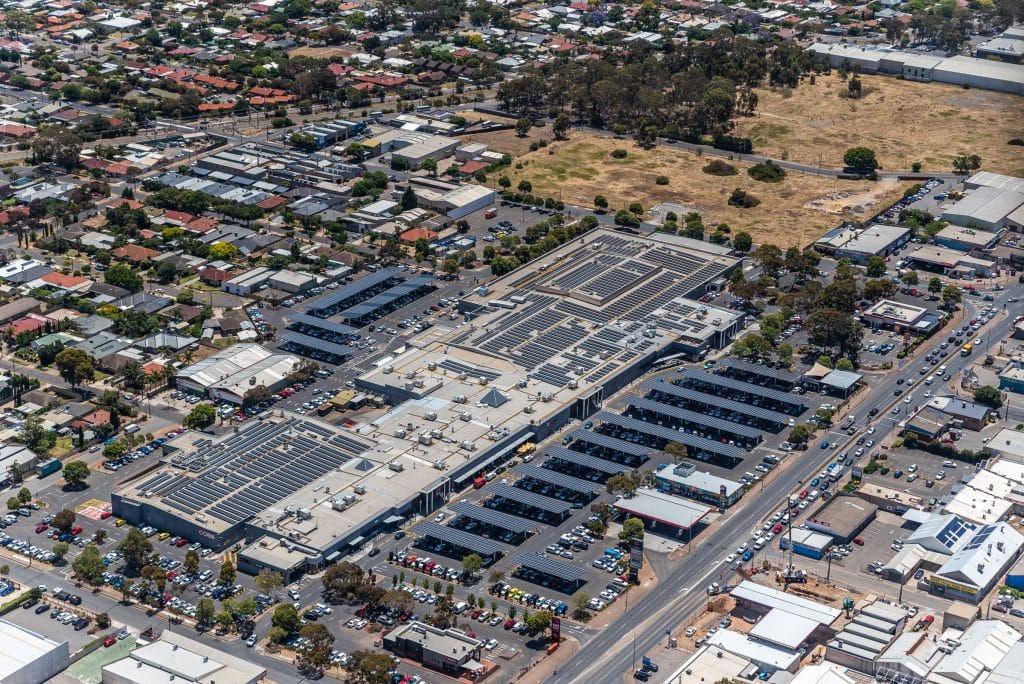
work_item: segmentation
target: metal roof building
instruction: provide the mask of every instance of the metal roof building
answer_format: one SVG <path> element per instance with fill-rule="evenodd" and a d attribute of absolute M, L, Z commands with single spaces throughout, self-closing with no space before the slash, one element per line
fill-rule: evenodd
<path fill-rule="evenodd" d="M 634 497 L 618 499 L 612 504 L 615 508 L 645 520 L 664 524 L 679 529 L 691 529 L 712 511 L 710 507 L 689 500 L 650 490 L 638 490 Z"/>
<path fill-rule="evenodd" d="M 842 611 L 809 600 L 749 581 L 743 581 L 732 590 L 731 594 L 738 602 L 763 607 L 765 611 L 776 608 L 823 625 L 831 625 L 840 615 Z"/>
<path fill-rule="evenodd" d="M 918 544 L 928 550 L 948 555 L 955 553 L 966 545 L 977 529 L 977 525 L 952 514 L 943 514 L 932 516 L 918 527 L 905 541 L 909 544 Z"/>
<path fill-rule="evenodd" d="M 795 650 L 816 630 L 820 622 L 780 609 L 772 609 L 747 633 L 752 637 L 790 649 Z"/>
<path fill-rule="evenodd" d="M 1024 537 L 1009 524 L 1000 522 L 979 528 L 969 542 L 958 551 L 934 574 L 927 578 L 933 592 L 977 604 L 1010 567 L 1019 554 L 1024 541 Z"/>
<path fill-rule="evenodd" d="M 965 226 L 971 224 L 983 229 L 993 231 L 1006 227 L 1006 219 L 1016 209 L 1024 203 L 1024 192 L 981 186 L 969 192 L 967 196 L 957 202 L 951 207 L 943 211 L 942 218 L 953 224 Z"/>

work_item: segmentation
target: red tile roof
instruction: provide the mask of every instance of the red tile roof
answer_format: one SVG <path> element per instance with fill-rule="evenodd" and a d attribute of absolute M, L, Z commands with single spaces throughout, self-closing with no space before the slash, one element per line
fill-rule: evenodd
<path fill-rule="evenodd" d="M 44 275 L 39 279 L 56 286 L 67 289 L 71 289 L 89 283 L 90 279 L 80 276 L 66 275 L 59 272 L 55 271 Z"/>
<path fill-rule="evenodd" d="M 404 242 L 413 243 L 420 239 L 424 239 L 428 241 L 434 240 L 438 237 L 438 233 L 432 230 L 421 228 L 412 228 L 402 233 L 400 239 Z"/>
<path fill-rule="evenodd" d="M 111 252 L 115 258 L 128 260 L 137 263 L 159 256 L 160 252 L 138 245 L 125 245 Z"/>

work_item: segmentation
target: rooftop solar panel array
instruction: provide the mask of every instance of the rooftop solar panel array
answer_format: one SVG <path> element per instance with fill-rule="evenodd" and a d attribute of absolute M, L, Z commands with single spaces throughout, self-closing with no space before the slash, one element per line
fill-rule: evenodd
<path fill-rule="evenodd" d="M 467 364 L 451 359 L 446 359 L 437 365 L 442 368 L 459 374 L 464 373 L 469 377 L 483 377 L 492 382 L 497 380 L 501 375 L 496 372 Z"/>
<path fill-rule="evenodd" d="M 460 502 L 448 507 L 456 514 L 515 533 L 524 534 L 532 533 L 537 527 L 517 516 L 467 502 Z"/>
<path fill-rule="evenodd" d="M 551 459 L 555 459 L 600 472 L 609 475 L 615 475 L 625 472 L 625 467 L 612 461 L 593 456 L 557 445 L 551 445 L 544 450 L 544 454 Z M 547 468 L 549 460 L 542 465 Z"/>
<path fill-rule="evenodd" d="M 724 366 L 726 370 L 734 368 L 742 372 L 756 375 L 790 384 L 795 384 L 801 381 L 802 375 L 788 370 L 771 368 L 771 367 L 742 360 L 736 358 L 730 357 L 723 360 L 722 366 Z"/>
<path fill-rule="evenodd" d="M 433 275 L 420 275 L 409 281 L 400 283 L 356 305 L 341 311 L 342 320 L 353 321 L 363 320 L 369 317 L 378 317 L 386 312 L 397 303 L 407 297 L 414 296 L 420 296 L 433 289 Z"/>
<path fill-rule="evenodd" d="M 630 395 L 626 400 L 628 404 L 637 408 L 673 418 L 680 421 L 701 424 L 718 431 L 727 432 L 753 440 L 758 441 L 762 435 L 762 431 L 742 424 L 728 421 L 722 419 L 673 406 L 669 404 Z"/>
<path fill-rule="evenodd" d="M 289 315 L 290 323 L 288 327 L 293 330 L 321 338 L 338 340 L 352 337 L 359 334 L 358 330 L 350 326 L 310 315 L 298 313 Z"/>
<path fill-rule="evenodd" d="M 571 510 L 571 504 L 563 501 L 532 493 L 509 485 L 499 483 L 490 485 L 489 492 L 493 495 L 544 511 L 557 514 L 563 514 Z"/>
<path fill-rule="evenodd" d="M 448 543 L 482 555 L 493 556 L 504 552 L 508 546 L 479 536 L 450 527 L 427 521 L 416 527 L 416 531 L 424 536 Z"/>
<path fill-rule="evenodd" d="M 307 310 L 313 315 L 325 317 L 334 313 L 339 310 L 353 305 L 372 296 L 375 292 L 387 287 L 389 282 L 404 280 L 404 272 L 397 268 L 387 268 L 368 275 L 334 291 L 330 291 L 310 301 Z"/>
<path fill-rule="evenodd" d="M 195 478 L 172 476 L 172 482 L 148 481 L 146 489 L 163 496 L 163 502 L 189 515 L 203 512 L 230 524 L 239 523 L 274 505 L 281 503 L 297 491 L 369 448 L 364 444 L 313 422 L 292 419 L 278 423 L 264 422 L 255 424 L 215 445 L 206 443 L 196 451 L 197 458 L 208 465 L 204 473 Z"/>
<path fill-rule="evenodd" d="M 550 484 L 582 494 L 591 495 L 601 487 L 594 482 L 574 477 L 529 464 L 521 464 L 516 471 L 525 477 Z"/>
<path fill-rule="evenodd" d="M 585 577 L 587 573 L 583 568 L 557 561 L 543 554 L 532 552 L 517 556 L 514 560 L 514 564 L 556 577 L 565 581 L 577 581 Z"/>

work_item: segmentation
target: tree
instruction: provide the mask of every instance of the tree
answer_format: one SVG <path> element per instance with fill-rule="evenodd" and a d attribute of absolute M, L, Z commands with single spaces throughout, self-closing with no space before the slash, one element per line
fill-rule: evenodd
<path fill-rule="evenodd" d="M 238 253 L 238 249 L 234 244 L 226 242 L 220 241 L 212 244 L 209 251 L 209 258 L 212 260 L 231 260 L 236 257 Z"/>
<path fill-rule="evenodd" d="M 84 486 L 91 472 L 87 463 L 81 460 L 76 460 L 65 464 L 62 471 L 63 476 L 70 488 L 80 488 Z"/>
<path fill-rule="evenodd" d="M 199 431 L 202 431 L 210 427 L 215 423 L 216 417 L 216 411 L 212 405 L 203 403 L 195 406 L 183 420 L 183 426 Z"/>
<path fill-rule="evenodd" d="M 614 495 L 620 493 L 630 497 L 634 495 L 638 487 L 638 482 L 633 478 L 628 475 L 615 475 L 608 479 L 606 483 L 606 488 L 609 493 Z"/>
<path fill-rule="evenodd" d="M 54 445 L 56 440 L 55 434 L 44 426 L 42 417 L 36 414 L 28 416 L 22 426 L 22 429 L 18 436 L 21 441 L 31 450 L 41 455 L 45 455 Z"/>
<path fill-rule="evenodd" d="M 531 633 L 540 633 L 549 628 L 553 616 L 551 612 L 546 610 L 542 610 L 535 613 L 524 619 Z"/>
<path fill-rule="evenodd" d="M 783 265 L 783 254 L 780 248 L 772 244 L 760 244 L 751 254 L 752 259 L 762 270 L 765 274 L 773 277 L 777 277 L 778 271 Z"/>
<path fill-rule="evenodd" d="M 149 540 L 139 529 L 132 527 L 127 534 L 118 544 L 116 548 L 122 554 L 126 564 L 130 569 L 137 570 L 141 568 L 153 550 L 152 544 Z"/>
<path fill-rule="evenodd" d="M 195 617 L 197 624 L 207 626 L 211 625 L 214 621 L 216 614 L 216 607 L 214 602 L 211 598 L 203 597 L 197 602 L 196 607 Z"/>
<path fill-rule="evenodd" d="M 749 252 L 752 247 L 752 236 L 747 231 L 740 231 L 733 236 L 733 246 L 736 251 L 743 253 Z"/>
<path fill-rule="evenodd" d="M 804 328 L 807 332 L 810 343 L 827 349 L 838 349 L 839 353 L 855 360 L 859 352 L 863 335 L 863 326 L 848 313 L 829 308 L 821 308 L 811 313 L 804 322 Z"/>
<path fill-rule="evenodd" d="M 953 285 L 947 285 L 944 289 L 942 294 L 944 305 L 950 307 L 962 301 L 962 291 L 960 288 Z"/>
<path fill-rule="evenodd" d="M 53 545 L 52 550 L 56 557 L 55 560 L 58 564 L 63 563 L 70 546 L 67 542 L 58 542 Z"/>
<path fill-rule="evenodd" d="M 883 276 L 886 271 L 886 264 L 884 258 L 878 255 L 874 255 L 869 258 L 866 268 L 866 275 L 870 278 L 877 278 Z"/>
<path fill-rule="evenodd" d="M 124 443 L 119 441 L 115 441 L 104 445 L 102 452 L 105 459 L 114 460 L 121 458 L 126 451 L 126 447 Z"/>
<path fill-rule="evenodd" d="M 895 296 L 897 288 L 891 279 L 881 278 L 866 280 L 861 294 L 863 298 L 874 302 L 884 298 Z"/>
<path fill-rule="evenodd" d="M 69 509 L 63 509 L 55 514 L 51 524 L 56 529 L 62 532 L 69 532 L 75 524 L 76 518 L 75 512 Z"/>
<path fill-rule="evenodd" d="M 21 506 L 20 502 L 16 496 L 12 496 L 7 500 L 6 505 L 9 511 L 14 511 L 18 510 Z"/>
<path fill-rule="evenodd" d="M 596 208 L 602 209 L 606 209 L 609 205 L 608 201 L 606 197 L 602 195 L 597 195 L 594 199 L 594 204 Z"/>
<path fill-rule="evenodd" d="M 140 362 L 135 360 L 130 360 L 121 368 L 121 375 L 127 388 L 135 390 L 140 390 L 144 389 L 146 380 L 144 368 Z"/>
<path fill-rule="evenodd" d="M 104 281 L 109 284 L 126 289 L 131 292 L 138 292 L 143 289 L 144 283 L 142 276 L 126 264 L 115 264 L 108 269 L 104 274 Z"/>
<path fill-rule="evenodd" d="M 85 351 L 73 348 L 61 351 L 55 358 L 55 364 L 61 377 L 74 389 L 84 382 L 93 381 L 95 374 L 92 360 Z"/>
<path fill-rule="evenodd" d="M 332 600 L 339 601 L 355 592 L 367 581 L 366 573 L 358 564 L 344 561 L 331 566 L 323 573 L 322 580 L 325 594 Z"/>
<path fill-rule="evenodd" d="M 688 451 L 685 445 L 678 442 L 673 441 L 666 444 L 663 450 L 673 457 L 673 463 L 677 463 L 682 460 L 688 457 Z"/>
<path fill-rule="evenodd" d="M 805 424 L 797 424 L 792 428 L 788 437 L 789 442 L 796 445 L 806 444 L 810 438 L 812 433 L 811 429 Z"/>
<path fill-rule="evenodd" d="M 288 634 L 292 634 L 298 630 L 300 626 L 300 618 L 294 606 L 290 604 L 281 604 L 275 608 L 271 620 L 273 626 L 282 629 Z"/>
<path fill-rule="evenodd" d="M 236 569 L 226 558 L 222 563 L 219 573 L 218 582 L 223 585 L 232 585 L 235 583 L 236 575 Z"/>
<path fill-rule="evenodd" d="M 332 647 L 335 641 L 335 637 L 324 625 L 312 623 L 301 627 L 300 636 L 305 639 L 302 646 L 297 652 L 299 656 L 300 668 L 306 672 L 321 673 L 323 669 L 330 661 Z"/>
<path fill-rule="evenodd" d="M 405 211 L 416 208 L 418 205 L 418 199 L 413 189 L 410 185 L 403 193 L 401 197 L 400 204 L 402 210 Z"/>
<path fill-rule="evenodd" d="M 559 140 L 564 139 L 566 134 L 570 128 L 571 123 L 569 117 L 563 113 L 556 117 L 552 125 L 552 131 L 555 138 Z"/>
<path fill-rule="evenodd" d="M 185 574 L 194 575 L 198 570 L 200 562 L 200 557 L 197 551 L 190 549 L 186 553 L 183 562 L 182 569 Z"/>
<path fill-rule="evenodd" d="M 590 617 L 588 610 L 591 599 L 590 595 L 583 591 L 580 591 L 573 595 L 571 602 L 574 610 L 573 615 L 574 619 L 581 620 L 585 620 Z"/>
<path fill-rule="evenodd" d="M 515 132 L 518 137 L 525 137 L 532 126 L 530 119 L 524 117 L 517 120 L 515 126 Z"/>
<path fill-rule="evenodd" d="M 281 574 L 268 568 L 264 568 L 253 580 L 258 590 L 262 593 L 270 594 L 273 590 L 278 589 L 283 586 L 283 578 Z"/>
<path fill-rule="evenodd" d="M 943 283 L 939 277 L 933 277 L 929 280 L 928 287 L 928 291 L 931 293 L 936 294 L 940 293 L 943 289 Z"/>
<path fill-rule="evenodd" d="M 875 170 L 878 166 L 878 164 L 875 153 L 872 149 L 865 147 L 855 147 L 847 150 L 844 155 L 843 159 L 846 166 L 859 171 L 870 172 Z"/>
<path fill-rule="evenodd" d="M 910 270 L 900 276 L 901 281 L 908 286 L 916 286 L 919 282 L 919 276 L 917 270 Z"/>
<path fill-rule="evenodd" d="M 352 654 L 354 661 L 358 663 L 358 672 L 368 684 L 390 684 L 391 680 L 391 672 L 394 668 L 394 663 L 390 655 L 383 653 L 374 653 L 356 652 Z"/>
<path fill-rule="evenodd" d="M 483 566 L 483 560 L 477 553 L 472 553 L 462 558 L 463 572 L 464 577 L 469 578 L 474 576 Z"/>
<path fill-rule="evenodd" d="M 998 389 L 992 386 L 987 385 L 977 388 L 974 392 L 974 402 L 988 406 L 998 410 L 1003 405 L 1003 399 L 1002 395 Z"/>
<path fill-rule="evenodd" d="M 411 611 L 415 604 L 415 600 L 410 592 L 405 591 L 398 589 L 393 589 L 384 593 L 379 602 L 380 605 L 390 609 L 394 609 L 400 611 Z"/>
<path fill-rule="evenodd" d="M 68 171 L 73 169 L 79 164 L 79 157 L 82 147 L 82 142 L 80 138 L 69 130 L 59 126 L 50 126 L 39 131 L 32 140 L 32 148 L 36 163 L 53 162 L 61 166 Z"/>
<path fill-rule="evenodd" d="M 17 497 L 22 504 L 26 504 L 32 501 L 33 496 L 30 490 L 26 487 L 23 487 L 18 490 Z"/>
<path fill-rule="evenodd" d="M 643 538 L 644 534 L 644 525 L 641 519 L 634 517 L 629 517 L 623 523 L 622 528 L 618 535 L 620 540 L 627 541 L 634 538 Z"/>
<path fill-rule="evenodd" d="M 93 545 L 87 545 L 73 562 L 72 565 L 75 575 L 89 584 L 95 586 L 101 585 L 103 580 L 102 576 L 106 569 L 97 547 Z"/>

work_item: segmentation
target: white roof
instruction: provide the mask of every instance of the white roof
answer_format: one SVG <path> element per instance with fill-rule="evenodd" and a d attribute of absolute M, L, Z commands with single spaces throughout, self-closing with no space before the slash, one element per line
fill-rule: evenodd
<path fill-rule="evenodd" d="M 103 671 L 117 676 L 119 681 L 152 684 L 160 682 L 216 682 L 220 684 L 246 684 L 262 679 L 266 674 L 266 670 L 245 660 L 173 632 L 165 631 L 159 640 L 136 649 L 127 656 L 103 667 Z"/>
<path fill-rule="evenodd" d="M 825 663 L 818 665 L 812 665 L 802 668 L 790 682 L 789 684 L 854 684 L 855 680 L 844 673 L 846 669 L 833 664 Z"/>
<path fill-rule="evenodd" d="M 1000 522 L 980 528 L 964 547 L 952 555 L 935 575 L 955 583 L 982 588 L 986 587 L 1001 574 L 1015 557 L 1024 542 L 1024 537 L 1007 523 Z"/>
<path fill-rule="evenodd" d="M 1013 505 L 1011 501 L 988 492 L 977 489 L 971 486 L 964 486 L 944 507 L 945 512 L 954 514 L 971 521 L 982 524 L 990 524 L 1004 518 L 1009 512 Z"/>
<path fill-rule="evenodd" d="M 644 517 L 653 519 L 679 527 L 690 528 L 711 512 L 711 508 L 704 504 L 687 499 L 651 490 L 639 490 L 633 498 L 624 498 L 614 502 L 614 506 L 618 509 Z"/>
<path fill-rule="evenodd" d="M 786 611 L 821 624 L 829 625 L 841 614 L 840 610 L 823 605 L 819 603 L 749 581 L 743 581 L 731 592 L 732 596 L 737 599 L 747 600 L 757 604 Z"/>
<path fill-rule="evenodd" d="M 12 677 L 17 673 L 27 664 L 32 662 L 46 654 L 57 649 L 63 648 L 65 662 L 68 656 L 68 647 L 67 642 L 59 642 L 4 620 L 0 620 L 0 642 L 3 646 L 0 650 L 0 681 L 8 681 L 8 677 Z"/>
<path fill-rule="evenodd" d="M 987 171 L 979 171 L 963 182 L 966 188 L 984 186 L 1019 192 L 1024 192 L 1024 179 L 1012 176 L 994 173 Z"/>
<path fill-rule="evenodd" d="M 818 627 L 818 622 L 780 609 L 772 609 L 749 631 L 749 635 L 757 638 L 792 650 L 797 648 Z"/>
<path fill-rule="evenodd" d="M 990 449 L 997 452 L 1001 455 L 1007 457 L 1009 461 L 1013 461 L 1019 463 L 1024 463 L 1024 431 L 1021 431 L 1008 428 L 1002 428 L 995 436 L 991 438 L 987 446 Z"/>
<path fill-rule="evenodd" d="M 995 669 L 1016 643 L 1021 640 L 1022 634 L 1002 621 L 989 620 L 976 622 L 967 628 L 959 638 L 960 645 L 942 659 L 934 668 L 927 681 L 939 684 L 947 682 L 973 682 L 982 680 L 986 672 Z"/>
<path fill-rule="evenodd" d="M 781 670 L 789 670 L 795 661 L 799 660 L 801 655 L 796 651 L 753 639 L 747 635 L 726 629 L 722 629 L 715 633 L 708 642 L 736 654 L 740 654 L 756 663 L 763 664 Z"/>
<path fill-rule="evenodd" d="M 973 220 L 981 224 L 999 222 L 1024 203 L 1024 193 L 985 186 L 969 191 L 968 195 L 943 212 L 943 218 L 952 222 L 962 219 Z"/>
<path fill-rule="evenodd" d="M 212 355 L 179 371 L 178 377 L 204 387 L 208 388 L 216 384 L 272 355 L 270 350 L 257 344 L 238 344 Z"/>

